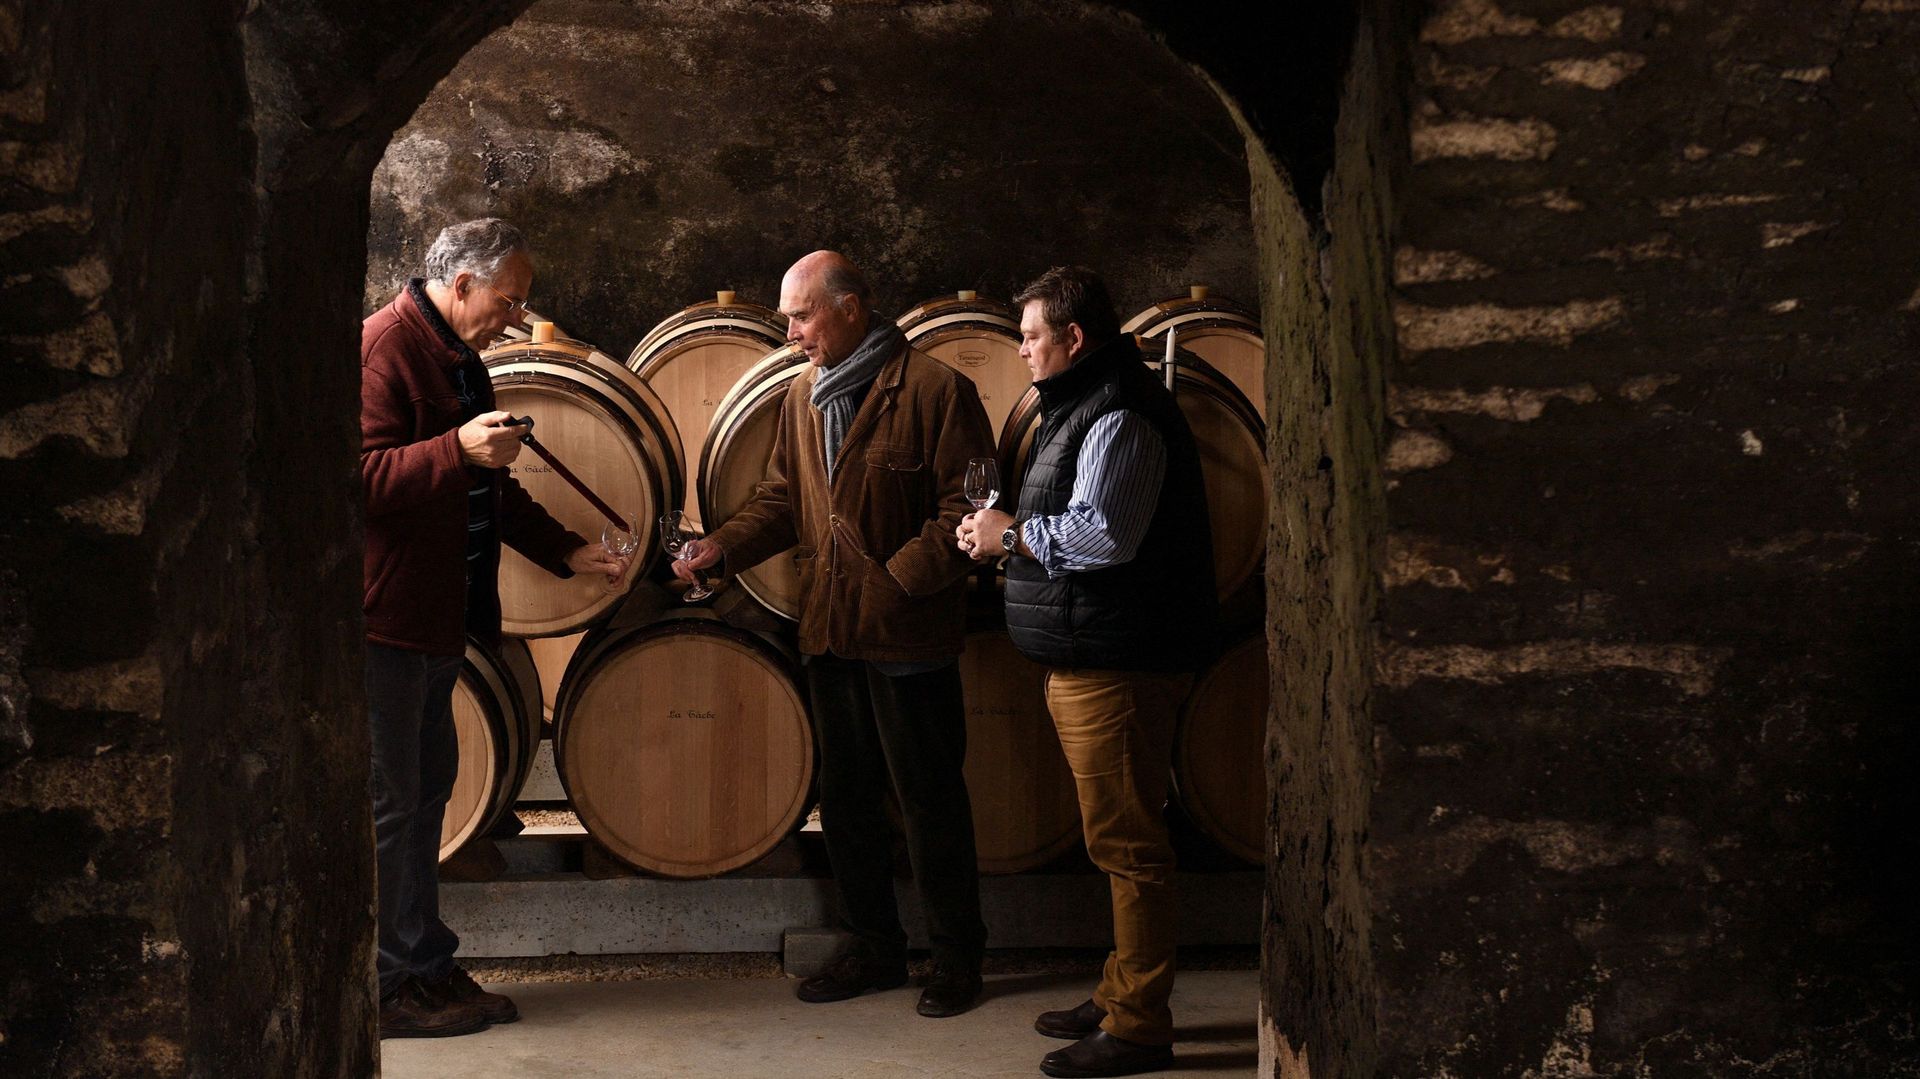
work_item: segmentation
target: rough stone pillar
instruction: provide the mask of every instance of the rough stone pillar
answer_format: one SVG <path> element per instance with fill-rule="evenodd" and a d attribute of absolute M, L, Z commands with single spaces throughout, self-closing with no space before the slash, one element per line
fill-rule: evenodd
<path fill-rule="evenodd" d="M 1366 846 L 1372 790 L 1372 690 L 1377 561 L 1383 527 L 1382 472 L 1385 368 L 1395 346 L 1387 277 L 1393 207 L 1391 168 L 1404 156 L 1399 57 L 1391 4 L 1299 15 L 1281 55 L 1262 55 L 1268 70 L 1256 71 L 1255 51 L 1234 42 L 1232 19 L 1166 12 L 1169 41 L 1209 71 L 1234 110 L 1247 140 L 1269 362 L 1267 394 L 1272 521 L 1267 564 L 1267 613 L 1273 700 L 1268 732 L 1269 840 L 1260 1019 L 1260 1073 L 1289 1079 L 1368 1076 L 1375 1069 L 1376 1007 Z"/>
<path fill-rule="evenodd" d="M 0 907 L 8 942 L 0 954 L 0 1071 L 24 1075 L 345 1074 L 365 1071 L 373 1054 L 367 995 L 365 754 L 354 745 L 353 499 L 323 473 L 270 492 L 259 481 L 265 463 L 306 456 L 315 424 L 264 427 L 247 322 L 263 305 L 246 267 L 255 226 L 247 93 L 233 20 L 215 5 L 164 2 L 133 13 L 83 5 L 10 5 L 0 11 L 0 42 L 13 83 L 0 99 L 8 152 L 0 160 L 0 241 L 9 268 L 10 367 L 0 411 L 0 549 L 7 551 L 0 601 Z M 351 384 L 350 360 L 328 377 Z"/>
<path fill-rule="evenodd" d="M 466 45 L 514 11 L 511 5 L 412 5 L 403 18 L 369 4 L 271 4 L 238 21 L 231 5 L 158 0 L 135 11 L 40 2 L 0 6 L 0 252 L 8 268 L 8 376 L 0 386 L 0 566 L 0 924 L 0 1070 L 9 1075 L 362 1077 L 374 1071 L 370 832 L 360 658 L 355 338 L 368 175 L 387 134 Z"/>

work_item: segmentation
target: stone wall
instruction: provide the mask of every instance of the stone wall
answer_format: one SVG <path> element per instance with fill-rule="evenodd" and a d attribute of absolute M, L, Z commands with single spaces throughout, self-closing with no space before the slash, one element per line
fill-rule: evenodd
<path fill-rule="evenodd" d="M 513 13 L 510 5 L 413 4 L 402 21 L 375 4 L 293 2 L 251 7 L 164 0 L 129 9 L 12 0 L 0 5 L 0 290 L 10 302 L 0 422 L 0 798 L 0 1072 L 10 1076 L 365 1076 L 375 1072 L 368 767 L 362 706 L 355 351 L 368 182 L 380 145 L 466 46 Z"/>
<path fill-rule="evenodd" d="M 1916 851 L 1903 821 L 1913 817 L 1920 489 L 1907 472 L 1919 444 L 1916 366 L 1916 90 L 1920 90 L 1920 6 L 1906 1 L 1603 4 L 1446 0 L 1418 28 L 1402 241 L 1394 256 L 1400 352 L 1386 403 L 1392 418 L 1373 860 L 1384 1072 L 1390 1075 L 1913 1075 L 1915 904 L 1899 882 Z"/>
<path fill-rule="evenodd" d="M 921 301 L 967 287 L 1003 300 L 1050 264 L 1082 261 L 1106 275 L 1124 317 L 1200 282 L 1251 306 L 1257 302 L 1243 143 L 1216 94 L 1140 27 L 1085 7 L 970 4 L 694 5 L 645 0 L 545 0 L 473 49 L 395 136 L 375 177 L 365 307 L 390 300 L 443 224 L 476 216 L 502 215 L 528 232 L 538 263 L 533 306 L 573 334 L 623 358 L 654 323 L 723 287 L 775 307 L 780 276 L 796 257 L 819 246 L 843 250 L 868 270 L 883 310 L 898 314 Z"/>

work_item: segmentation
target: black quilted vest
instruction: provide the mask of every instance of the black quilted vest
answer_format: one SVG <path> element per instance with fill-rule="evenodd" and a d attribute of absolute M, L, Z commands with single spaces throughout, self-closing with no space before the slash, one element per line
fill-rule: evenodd
<path fill-rule="evenodd" d="M 1023 479 L 1016 517 L 1020 521 L 1065 512 L 1076 478 L 1077 455 L 1087 431 L 1099 418 L 1115 411 L 1133 411 L 1153 425 L 1166 448 L 1167 468 L 1151 523 L 1135 557 L 1124 563 L 1050 579 L 1036 560 L 1017 556 L 1009 561 L 1005 596 L 1007 626 L 1014 645 L 1029 659 L 1050 667 L 1175 671 L 1198 669 L 1214 652 L 1217 607 L 1211 534 L 1199 457 L 1189 425 L 1172 396 L 1142 360 L 1131 335 L 1124 335 L 1082 357 L 1068 370 L 1036 384 L 1044 413 Z"/>

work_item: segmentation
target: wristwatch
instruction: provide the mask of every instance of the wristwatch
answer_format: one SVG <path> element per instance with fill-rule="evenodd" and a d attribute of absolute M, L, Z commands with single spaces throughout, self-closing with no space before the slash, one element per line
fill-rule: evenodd
<path fill-rule="evenodd" d="M 1016 554 L 1020 535 L 1017 523 L 1005 529 L 1001 535 L 1003 548 L 1008 557 Z"/>

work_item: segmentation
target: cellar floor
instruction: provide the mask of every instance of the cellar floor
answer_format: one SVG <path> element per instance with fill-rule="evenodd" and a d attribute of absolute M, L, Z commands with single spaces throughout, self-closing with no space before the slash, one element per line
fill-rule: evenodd
<path fill-rule="evenodd" d="M 825 1005 L 802 1004 L 793 997 L 794 980 L 776 977 L 670 977 L 639 980 L 494 983 L 487 987 L 512 994 L 523 1016 L 518 1022 L 459 1038 L 384 1041 L 382 1074 L 388 1079 L 564 1079 L 768 1076 L 784 1079 L 1037 1077 L 1040 1056 L 1069 1043 L 1040 1036 L 1030 1026 L 1038 1011 L 1074 1006 L 1091 994 L 1095 972 L 996 973 L 990 962 L 983 1002 L 965 1015 L 933 1021 L 914 1014 L 918 989 L 904 988 Z M 1180 973 L 1173 1000 L 1177 1031 L 1176 1068 L 1162 1075 L 1252 1075 L 1257 1063 L 1256 1021 L 1259 973 L 1253 970 L 1191 970 Z"/>

